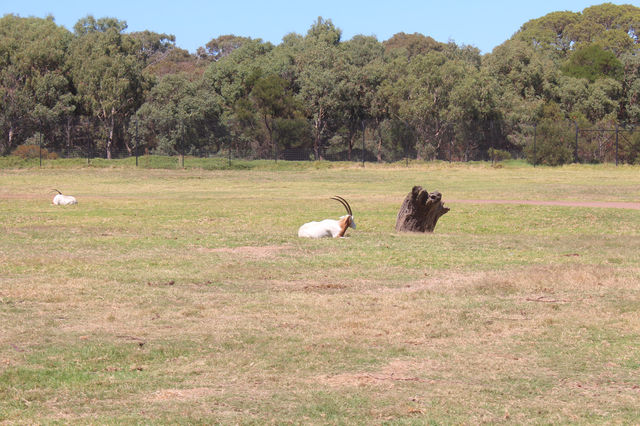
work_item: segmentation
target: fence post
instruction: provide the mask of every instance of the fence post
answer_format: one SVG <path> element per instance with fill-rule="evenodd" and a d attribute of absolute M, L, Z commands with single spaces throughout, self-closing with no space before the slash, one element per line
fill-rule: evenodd
<path fill-rule="evenodd" d="M 231 159 L 232 153 L 231 155 L 232 144 L 232 140 L 230 136 L 229 138 L 228 156 L 228 166 L 231 167 Z"/>
<path fill-rule="evenodd" d="M 579 162 L 578 155 L 578 143 L 579 133 L 579 129 L 577 121 L 575 123 L 574 121 L 576 131 L 575 132 L 575 139 L 574 158 L 574 162 L 577 163 Z"/>
<path fill-rule="evenodd" d="M 42 134 L 40 131 L 39 146 L 39 163 L 40 169 L 42 166 L 42 142 L 43 136 L 42 138 Z"/>
<path fill-rule="evenodd" d="M 617 122 L 616 123 L 615 130 L 616 134 L 615 145 L 615 163 L 617 167 L 618 165 L 618 157 L 619 137 L 619 126 Z"/>
<path fill-rule="evenodd" d="M 534 123 L 534 130 L 533 149 L 533 165 L 534 169 L 536 167 L 537 157 L 536 145 L 537 133 L 537 123 Z"/>

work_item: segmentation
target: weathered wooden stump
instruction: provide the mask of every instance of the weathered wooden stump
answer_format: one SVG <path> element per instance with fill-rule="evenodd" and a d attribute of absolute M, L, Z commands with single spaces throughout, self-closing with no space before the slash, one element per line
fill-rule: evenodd
<path fill-rule="evenodd" d="M 414 186 L 411 192 L 406 196 L 398 213 L 395 229 L 400 232 L 433 232 L 438 221 L 441 216 L 447 213 L 450 209 L 443 205 L 441 192 L 435 191 L 430 194 L 420 186 Z"/>

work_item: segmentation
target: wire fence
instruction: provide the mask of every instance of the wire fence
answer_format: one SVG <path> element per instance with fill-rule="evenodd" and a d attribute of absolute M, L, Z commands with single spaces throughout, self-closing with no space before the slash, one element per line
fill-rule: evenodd
<path fill-rule="evenodd" d="M 230 162 L 236 160 L 311 161 L 385 162 L 389 163 L 414 160 L 437 160 L 453 162 L 484 161 L 498 161 L 510 158 L 525 159 L 532 164 L 599 163 L 640 164 L 640 126 L 613 122 L 598 126 L 566 122 L 509 123 L 502 121 L 449 122 L 421 129 L 400 120 L 390 121 L 377 126 L 363 124 L 361 131 L 350 137 L 339 133 L 316 144 L 309 142 L 296 147 L 282 145 L 276 140 L 269 142 L 240 138 L 227 137 L 218 139 L 212 138 L 210 142 L 196 146 L 188 143 L 176 143 L 172 149 L 158 147 L 156 138 L 144 138 L 136 132 L 124 131 L 115 134 L 110 144 L 96 122 L 83 120 L 68 125 L 64 132 L 52 138 L 45 130 L 33 136 L 13 153 L 20 156 L 20 148 L 31 156 L 38 156 L 42 159 L 61 158 L 86 158 L 88 163 L 95 158 L 119 159 L 135 157 L 137 166 L 139 157 L 150 155 L 162 155 L 177 156 L 183 163 L 185 156 L 204 158 L 221 158 Z M 180 146 L 188 147 L 181 151 Z"/>

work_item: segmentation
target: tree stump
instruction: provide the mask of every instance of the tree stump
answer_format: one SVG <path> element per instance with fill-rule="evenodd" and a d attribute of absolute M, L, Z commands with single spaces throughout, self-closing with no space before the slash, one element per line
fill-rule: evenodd
<path fill-rule="evenodd" d="M 400 232 L 433 232 L 438 221 L 441 216 L 447 213 L 450 209 L 443 205 L 441 192 L 435 191 L 430 194 L 420 186 L 414 186 L 411 192 L 406 196 L 398 213 L 395 229 Z"/>

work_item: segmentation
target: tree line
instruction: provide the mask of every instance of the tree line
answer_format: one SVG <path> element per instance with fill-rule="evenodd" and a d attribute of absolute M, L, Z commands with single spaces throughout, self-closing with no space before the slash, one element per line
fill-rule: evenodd
<path fill-rule="evenodd" d="M 5 15 L 0 20 L 0 154 L 8 155 L 20 146 L 41 143 L 51 151 L 63 152 L 81 141 L 90 141 L 109 159 L 114 152 L 132 152 L 134 140 L 150 152 L 176 155 L 216 154 L 232 148 L 260 157 L 287 150 L 308 150 L 316 160 L 331 152 L 340 152 L 350 159 L 364 136 L 368 141 L 367 154 L 380 161 L 402 151 L 418 159 L 465 159 L 473 152 L 486 156 L 499 152 L 514 152 L 539 163 L 561 164 L 573 161 L 572 126 L 612 128 L 640 122 L 640 7 L 605 3 L 577 12 L 554 12 L 525 23 L 517 33 L 486 55 L 473 46 L 439 42 L 426 35 L 399 33 L 382 42 L 371 36 L 358 35 L 343 41 L 341 31 L 328 19 L 318 18 L 304 35 L 290 33 L 277 45 L 257 39 L 228 35 L 215 38 L 192 54 L 176 45 L 174 35 L 149 32 L 127 32 L 126 22 L 113 18 L 84 17 L 70 31 L 55 23 L 54 17 L 40 18 Z M 633 132 L 621 151 L 622 160 L 640 163 L 640 132 Z"/>

